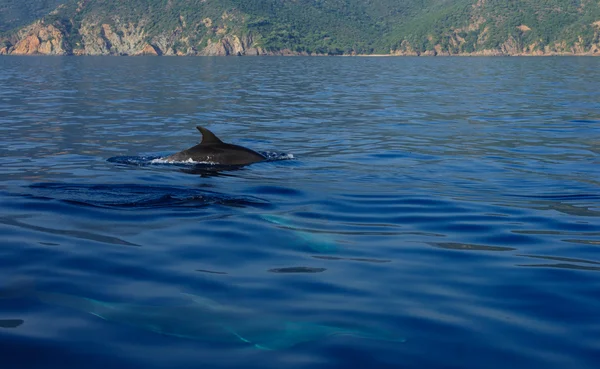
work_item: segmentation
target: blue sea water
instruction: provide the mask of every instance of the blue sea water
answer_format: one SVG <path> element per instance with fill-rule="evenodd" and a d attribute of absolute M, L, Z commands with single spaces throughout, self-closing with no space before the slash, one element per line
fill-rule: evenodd
<path fill-rule="evenodd" d="M 288 58 L 2 57 L 0 61 L 0 368 L 296 368 L 598 368 L 600 345 L 600 58 Z M 205 125 L 223 140 L 266 153 L 271 160 L 237 169 L 157 163 L 153 160 L 197 144 L 200 137 L 194 126 Z M 257 347 L 245 331 L 286 340 L 323 326 L 372 332 L 372 336 L 324 333 L 276 351 Z M 110 320 L 89 306 L 126 309 L 125 319 Z M 169 322 L 168 332 L 152 323 L 154 311 Z M 192 339 L 168 333 L 184 332 L 203 326 Z M 231 334 L 210 330 L 225 324 Z M 187 294 L 198 296 L 192 305 Z"/>

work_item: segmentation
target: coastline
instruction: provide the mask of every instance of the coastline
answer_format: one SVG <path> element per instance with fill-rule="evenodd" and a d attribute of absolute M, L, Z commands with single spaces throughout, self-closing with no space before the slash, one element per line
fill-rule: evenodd
<path fill-rule="evenodd" d="M 565 52 L 545 53 L 517 53 L 513 54 L 497 53 L 490 54 L 488 53 L 470 53 L 448 54 L 401 54 L 336 54 L 338 55 L 298 53 L 294 54 L 284 53 L 267 53 L 255 55 L 231 55 L 233 54 L 219 55 L 189 54 L 182 55 L 180 54 L 164 55 L 148 54 L 134 55 L 122 54 L 118 55 L 112 54 L 94 54 L 72 53 L 55 54 L 35 53 L 12 53 L 0 52 L 0 56 L 17 57 L 21 56 L 30 57 L 42 57 L 46 56 L 55 57 L 65 56 L 72 57 L 142 57 L 146 56 L 157 57 L 347 57 L 370 58 L 383 58 L 388 57 L 392 58 L 401 57 L 423 57 L 427 58 L 438 57 L 444 58 L 453 57 L 558 57 L 600 57 L 600 52 L 596 53 L 589 52 L 585 53 L 569 53 Z"/>

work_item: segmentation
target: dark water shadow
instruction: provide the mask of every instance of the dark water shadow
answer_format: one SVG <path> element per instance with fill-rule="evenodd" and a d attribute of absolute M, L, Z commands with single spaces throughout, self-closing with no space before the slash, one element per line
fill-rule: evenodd
<path fill-rule="evenodd" d="M 496 246 L 491 246 L 472 244 L 463 243 L 441 242 L 428 242 L 429 245 L 439 248 L 455 250 L 468 251 L 513 251 L 517 248 L 508 247 Z"/>
<path fill-rule="evenodd" d="M 40 244 L 46 246 L 59 246 L 59 244 L 58 243 L 48 242 L 40 242 L 42 241 L 38 242 Z"/>
<path fill-rule="evenodd" d="M 550 194 L 538 195 L 533 194 L 531 195 L 527 195 L 517 194 L 509 195 L 510 197 L 527 198 L 541 200 L 567 201 L 584 200 L 600 200 L 600 195 L 591 193 L 575 194 L 565 194 L 558 193 L 554 194 Z"/>
<path fill-rule="evenodd" d="M 516 254 L 519 256 L 530 258 L 547 260 L 552 261 L 557 261 L 560 263 L 552 263 L 530 264 L 517 264 L 517 266 L 528 267 L 544 267 L 564 269 L 580 270 L 593 271 L 600 271 L 600 262 L 589 260 L 563 257 L 551 256 L 538 255 Z"/>
<path fill-rule="evenodd" d="M 24 322 L 24 320 L 20 319 L 0 319 L 0 328 L 15 328 L 23 324 Z"/>
<path fill-rule="evenodd" d="M 556 193 L 554 194 L 532 195 L 522 195 L 518 194 L 508 195 L 506 196 L 525 199 L 529 199 L 528 205 L 532 208 L 539 210 L 553 210 L 568 215 L 590 217 L 600 217 L 600 211 L 590 209 L 600 200 L 600 195 L 593 193 L 570 194 Z"/>
<path fill-rule="evenodd" d="M 566 242 L 579 244 L 592 245 L 600 245 L 600 240 L 596 240 L 578 239 L 564 239 L 561 241 Z"/>
<path fill-rule="evenodd" d="M 197 272 L 201 272 L 211 274 L 225 275 L 229 274 L 227 272 L 215 271 L 200 269 L 196 269 Z"/>
<path fill-rule="evenodd" d="M 360 262 L 379 263 L 388 263 L 392 261 L 393 260 L 385 259 L 361 258 L 343 257 L 342 257 L 323 255 L 313 255 L 312 257 L 317 259 L 330 260 L 341 260 L 356 261 Z"/>
<path fill-rule="evenodd" d="M 102 208 L 132 209 L 149 208 L 197 208 L 212 205 L 222 205 L 234 207 L 264 207 L 270 204 L 266 201 L 253 196 L 235 197 L 216 192 L 185 187 L 167 186 L 153 186 L 133 184 L 80 184 L 58 183 L 37 183 L 27 187 L 33 192 L 27 195 L 42 199 L 52 199 L 74 204 Z"/>
<path fill-rule="evenodd" d="M 521 254 L 517 254 L 517 256 L 521 256 L 524 257 L 541 259 L 558 261 L 571 262 L 579 263 L 592 264 L 600 266 L 600 262 L 582 259 L 572 258 L 563 257 L 551 256 L 537 255 Z"/>
<path fill-rule="evenodd" d="M 269 269 L 268 272 L 285 274 L 302 273 L 320 273 L 326 271 L 326 268 L 320 268 L 308 267 L 301 266 L 297 267 L 291 267 L 277 268 Z"/>
<path fill-rule="evenodd" d="M 536 209 L 541 210 L 553 210 L 564 214 L 576 216 L 593 217 L 600 217 L 600 211 L 592 210 L 587 206 L 578 206 L 564 203 L 560 202 L 531 202 L 532 206 Z"/>
<path fill-rule="evenodd" d="M 244 169 L 246 166 L 239 166 L 211 165 L 207 165 L 199 164 L 188 166 L 173 164 L 179 166 L 178 171 L 188 174 L 198 175 L 202 177 L 233 177 L 235 176 L 232 172 L 238 171 Z"/>
<path fill-rule="evenodd" d="M 584 266 L 575 264 L 565 263 L 558 263 L 554 264 L 516 264 L 517 266 L 524 267 L 538 267 L 536 268 L 542 267 L 549 268 L 568 269 L 575 270 L 596 271 L 600 271 L 600 267 Z"/>

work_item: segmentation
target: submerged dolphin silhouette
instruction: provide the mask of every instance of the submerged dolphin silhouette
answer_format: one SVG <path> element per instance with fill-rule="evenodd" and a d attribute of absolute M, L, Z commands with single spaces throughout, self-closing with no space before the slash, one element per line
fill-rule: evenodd
<path fill-rule="evenodd" d="M 108 321 L 116 322 L 170 336 L 213 342 L 234 343 L 244 343 L 260 349 L 272 350 L 288 348 L 300 343 L 313 341 L 336 335 L 348 335 L 363 338 L 399 342 L 405 341 L 386 332 L 340 327 L 265 317 L 251 310 L 222 305 L 209 299 L 189 294 L 182 294 L 190 300 L 188 304 L 177 306 L 148 306 L 123 303 L 113 303 L 67 294 L 49 292 L 35 291 L 34 295 L 40 300 L 45 303 L 73 309 L 91 314 Z"/>
<path fill-rule="evenodd" d="M 186 161 L 190 160 L 198 162 L 205 162 L 213 164 L 230 165 L 245 165 L 266 160 L 264 156 L 250 149 L 240 146 L 222 142 L 219 138 L 206 128 L 199 126 L 195 127 L 202 133 L 202 139 L 201 143 L 188 149 L 182 151 L 171 155 L 165 158 L 166 161 Z"/>
<path fill-rule="evenodd" d="M 296 237 L 297 237 L 301 244 L 319 253 L 336 253 L 340 250 L 337 243 L 330 235 L 323 233 L 319 233 L 305 229 L 301 229 L 294 225 L 291 217 L 273 214 L 260 214 L 259 217 L 264 220 L 276 225 L 281 228 L 291 230 Z"/>

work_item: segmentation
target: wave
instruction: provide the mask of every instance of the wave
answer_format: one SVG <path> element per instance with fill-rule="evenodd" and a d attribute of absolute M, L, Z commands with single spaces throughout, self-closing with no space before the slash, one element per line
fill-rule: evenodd
<path fill-rule="evenodd" d="M 130 184 L 81 184 L 59 183 L 36 183 L 27 187 L 32 191 L 28 195 L 40 198 L 53 199 L 71 203 L 96 207 L 126 209 L 153 208 L 196 208 L 216 204 L 238 207 L 250 206 L 255 207 L 266 207 L 269 203 L 265 200 L 251 196 L 237 197 L 211 191 L 175 186 L 166 186 Z"/>

